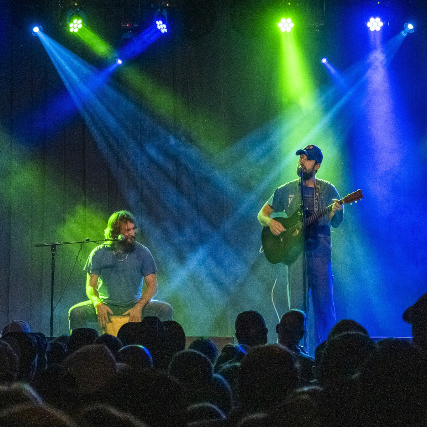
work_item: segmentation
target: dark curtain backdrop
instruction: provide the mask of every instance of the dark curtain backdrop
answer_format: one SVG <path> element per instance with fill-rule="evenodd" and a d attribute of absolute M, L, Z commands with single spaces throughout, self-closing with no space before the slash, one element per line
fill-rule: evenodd
<path fill-rule="evenodd" d="M 72 102 L 58 73 L 39 39 L 32 36 L 28 26 L 38 17 L 45 33 L 79 57 L 102 70 L 111 58 L 98 58 L 86 44 L 66 33 L 63 26 L 66 5 L 57 1 L 0 1 L 0 51 L 2 62 L 0 69 L 0 240 L 2 244 L 0 263 L 0 326 L 13 319 L 25 319 L 37 330 L 49 334 L 51 282 L 51 252 L 49 247 L 34 247 L 38 243 L 102 238 L 107 219 L 114 210 L 131 209 L 140 222 L 140 240 L 151 249 L 159 268 L 159 298 L 171 302 L 175 309 L 175 318 L 182 323 L 188 335 L 234 335 L 234 318 L 241 310 L 256 309 L 265 316 L 272 332 L 277 319 L 269 297 L 276 276 L 281 287 L 282 267 L 270 266 L 259 252 L 260 230 L 255 215 L 275 188 L 293 176 L 294 162 L 291 171 L 278 174 L 271 182 L 263 182 L 275 158 L 259 155 L 264 143 L 274 133 L 265 127 L 294 109 L 293 101 L 280 92 L 278 70 L 282 66 L 281 43 L 275 34 L 276 29 L 266 30 L 259 18 L 266 10 L 273 15 L 282 2 L 266 1 L 206 1 L 178 2 L 170 13 L 171 34 L 157 40 L 128 64 L 141 78 L 137 86 L 128 81 L 124 70 L 117 69 L 110 82 L 121 95 L 138 107 L 138 120 L 132 124 L 136 144 L 145 147 L 134 154 L 130 169 L 100 148 L 84 114 L 64 111 Z M 67 311 L 70 306 L 85 299 L 83 265 L 94 244 L 58 246 L 56 257 L 54 335 L 67 333 Z M 348 216 L 346 229 L 337 231 L 335 236 L 336 278 L 337 309 L 340 317 L 356 317 L 364 310 L 355 306 L 354 294 L 364 286 L 356 277 L 362 266 L 352 264 L 348 256 L 359 241 L 345 238 L 346 234 L 360 233 L 358 225 L 362 215 Z M 121 36 L 120 19 L 136 4 L 147 7 L 150 3 L 88 0 L 85 4 L 89 27 L 117 50 Z M 425 155 L 425 71 L 415 70 L 410 82 L 404 74 L 402 84 L 417 107 L 415 137 L 418 156 Z M 322 32 L 307 32 L 306 56 L 317 62 L 321 44 L 327 45 L 343 68 L 360 59 L 360 54 L 346 50 L 343 40 L 334 42 Z M 393 320 L 389 325 L 373 323 L 373 335 L 408 335 L 409 328 L 399 323 L 399 311 L 421 293 L 421 284 L 414 287 L 392 304 Z M 322 11 L 330 12 L 332 21 L 337 18 L 337 2 L 310 2 L 303 7 L 313 20 L 326 18 Z M 328 83 L 328 75 L 318 67 L 313 75 L 314 85 L 319 88 Z M 295 147 L 293 141 L 276 153 L 277 161 Z M 425 33 L 421 33 L 413 50 L 425 48 Z M 345 165 L 347 176 L 356 174 L 356 165 Z M 400 288 L 397 278 L 384 293 Z M 427 268 L 419 261 L 417 281 Z M 153 135 L 157 126 L 163 132 L 156 142 Z M 243 138 L 260 133 L 252 144 Z M 390 268 L 382 258 L 377 268 Z M 118 135 L 118 150 L 126 151 Z M 351 152 L 351 140 L 341 150 Z M 379 301 L 372 300 L 368 306 L 374 310 Z M 140 19 L 147 19 L 147 13 L 138 11 Z M 135 185 L 135 171 L 140 177 Z M 280 311 L 286 306 L 278 301 Z"/>

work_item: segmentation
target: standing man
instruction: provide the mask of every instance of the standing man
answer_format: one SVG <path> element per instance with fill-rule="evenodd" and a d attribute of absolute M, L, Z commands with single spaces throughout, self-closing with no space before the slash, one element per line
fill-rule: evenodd
<path fill-rule="evenodd" d="M 172 308 L 168 303 L 152 300 L 157 291 L 156 270 L 156 264 L 149 250 L 141 244 L 135 241 L 136 228 L 134 216 L 129 212 L 124 210 L 113 213 L 109 219 L 104 238 L 113 240 L 97 247 L 92 251 L 84 268 L 87 273 L 86 292 L 89 300 L 73 306 L 69 311 L 69 322 L 70 332 L 76 328 L 87 327 L 87 322 L 98 322 L 101 330 L 105 330 L 110 315 L 129 316 L 129 322 L 140 322 L 142 318 L 149 316 L 157 316 L 161 321 L 172 320 Z"/>
<path fill-rule="evenodd" d="M 330 213 L 322 217 L 304 231 L 305 239 L 305 270 L 303 251 L 294 262 L 288 266 L 288 291 L 290 308 L 305 310 L 308 296 L 304 294 L 304 278 L 306 281 L 307 289 L 312 299 L 314 314 L 315 338 L 316 346 L 326 339 L 329 331 L 336 321 L 333 297 L 333 278 L 332 274 L 330 226 L 338 227 L 343 219 L 342 207 L 336 200 L 340 198 L 334 186 L 327 181 L 316 178 L 316 174 L 320 167 L 324 156 L 316 145 L 309 145 L 303 149 L 296 152 L 299 157 L 297 172 L 298 176 L 302 177 L 303 185 L 301 192 L 301 179 L 293 180 L 276 189 L 274 193 L 264 205 L 258 215 L 259 222 L 265 227 L 269 227 L 271 232 L 277 236 L 285 231 L 283 225 L 270 216 L 273 214 L 284 211 L 287 217 L 291 217 L 295 212 L 301 208 L 301 193 L 303 194 L 304 204 L 304 213 L 306 217 L 325 208 L 335 201 Z"/>

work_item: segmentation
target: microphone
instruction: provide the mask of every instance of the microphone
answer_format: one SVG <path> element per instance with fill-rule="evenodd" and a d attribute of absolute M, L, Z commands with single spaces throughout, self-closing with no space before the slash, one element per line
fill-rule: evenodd
<path fill-rule="evenodd" d="M 125 236 L 121 234 L 116 237 L 118 238 L 105 239 L 105 241 L 114 242 L 119 242 L 125 240 Z"/>

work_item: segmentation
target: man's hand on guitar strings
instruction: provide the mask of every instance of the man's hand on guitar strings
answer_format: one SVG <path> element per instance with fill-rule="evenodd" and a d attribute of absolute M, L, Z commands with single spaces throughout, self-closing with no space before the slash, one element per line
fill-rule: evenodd
<path fill-rule="evenodd" d="M 286 231 L 282 224 L 279 222 L 273 219 L 271 219 L 269 226 L 272 233 L 277 236 L 281 234 L 282 232 Z"/>

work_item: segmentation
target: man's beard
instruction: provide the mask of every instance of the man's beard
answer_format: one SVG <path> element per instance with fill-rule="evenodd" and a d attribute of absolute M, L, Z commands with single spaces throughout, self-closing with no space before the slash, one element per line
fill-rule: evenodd
<path fill-rule="evenodd" d="M 133 237 L 131 238 L 127 238 L 119 242 L 118 243 L 119 248 L 125 252 L 131 252 L 134 250 L 135 246 L 135 238 Z"/>
<path fill-rule="evenodd" d="M 300 178 L 302 174 L 302 176 L 304 181 L 310 180 L 314 175 L 314 168 L 313 168 L 310 170 L 303 169 L 301 166 L 298 166 L 297 169 L 297 174 Z"/>

